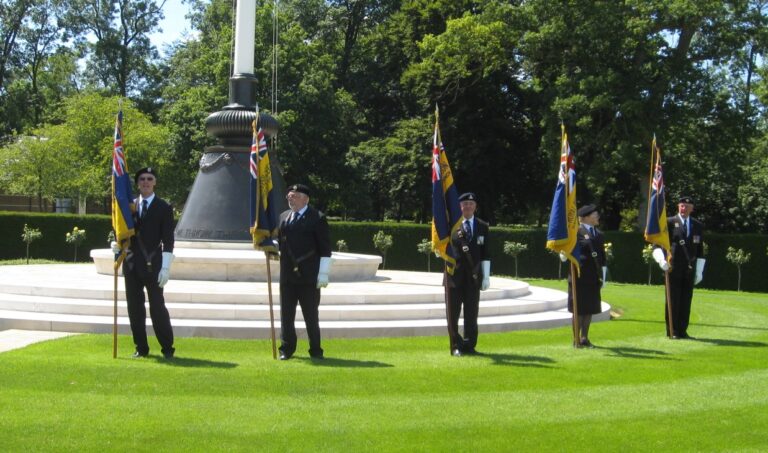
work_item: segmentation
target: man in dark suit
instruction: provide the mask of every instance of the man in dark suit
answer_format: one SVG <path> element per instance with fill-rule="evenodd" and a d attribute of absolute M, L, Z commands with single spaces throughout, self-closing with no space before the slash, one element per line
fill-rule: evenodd
<path fill-rule="evenodd" d="M 319 317 L 320 289 L 327 286 L 331 263 L 331 247 L 328 223 L 324 214 L 309 205 L 310 188 L 302 184 L 290 185 L 287 197 L 289 209 L 281 214 L 278 232 L 278 238 L 280 254 L 280 293 L 281 333 L 280 360 L 290 359 L 296 350 L 297 337 L 295 327 L 296 305 L 300 304 L 307 331 L 310 346 L 309 351 L 310 357 L 321 360 L 324 356 L 320 338 Z"/>
<path fill-rule="evenodd" d="M 669 271 L 669 284 L 670 302 L 672 314 L 672 332 L 669 331 L 669 313 L 665 306 L 665 318 L 667 322 L 667 335 L 673 339 L 684 339 L 691 338 L 687 332 L 689 321 L 693 290 L 694 286 L 702 280 L 705 263 L 703 256 L 703 232 L 704 224 L 691 216 L 695 205 L 691 196 L 683 196 L 679 198 L 678 209 L 678 215 L 668 218 L 668 230 L 670 235 L 671 255 L 671 266 L 667 261 L 661 248 L 654 249 L 653 256 L 663 271 Z"/>
<path fill-rule="evenodd" d="M 474 216 L 477 206 L 476 197 L 474 193 L 469 192 L 462 194 L 459 198 L 462 213 L 461 224 L 451 233 L 451 245 L 456 261 L 453 275 L 447 274 L 450 302 L 450 319 L 453 337 L 451 351 L 454 356 L 476 353 L 480 291 L 488 289 L 490 285 L 490 257 L 488 244 L 489 234 L 489 227 L 488 223 Z M 464 338 L 458 333 L 458 319 L 463 305 L 464 312 Z"/>
<path fill-rule="evenodd" d="M 171 264 L 173 260 L 174 236 L 173 212 L 170 205 L 153 192 L 157 181 L 157 175 L 150 166 L 139 170 L 134 176 L 140 195 L 134 201 L 137 207 L 134 217 L 136 236 L 132 238 L 123 266 L 128 313 L 135 347 L 134 358 L 146 357 L 149 353 L 146 329 L 145 288 L 149 301 L 150 315 L 154 331 L 160 345 L 163 356 L 167 359 L 172 359 L 175 353 L 173 333 L 169 314 L 164 301 L 163 288 L 168 281 Z M 120 250 L 114 242 L 113 250 Z"/>

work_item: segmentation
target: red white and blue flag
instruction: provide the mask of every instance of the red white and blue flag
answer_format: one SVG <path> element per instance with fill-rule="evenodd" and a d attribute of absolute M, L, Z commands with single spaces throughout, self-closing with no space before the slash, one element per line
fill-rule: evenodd
<path fill-rule="evenodd" d="M 134 223 L 132 214 L 135 210 L 132 192 L 131 178 L 128 172 L 126 157 L 123 145 L 122 122 L 123 117 L 122 110 L 119 110 L 116 120 L 112 161 L 112 225 L 115 236 L 115 240 L 122 250 L 127 250 L 130 244 L 130 237 L 135 234 Z"/>
<path fill-rule="evenodd" d="M 277 206 L 274 201 L 274 193 L 268 148 L 264 132 L 258 125 L 259 110 L 256 111 L 257 118 L 253 123 L 253 137 L 249 162 L 250 176 L 250 230 L 255 248 L 267 252 L 278 252 L 271 238 L 276 234 L 278 222 Z"/>
<path fill-rule="evenodd" d="M 666 211 L 665 190 L 661 157 L 661 152 L 657 145 L 656 138 L 654 134 L 651 147 L 651 172 L 649 186 L 648 204 L 644 236 L 646 241 L 659 246 L 664 249 L 667 257 L 670 256 L 671 250 Z"/>
<path fill-rule="evenodd" d="M 432 249 L 445 260 L 447 273 L 453 274 L 456 261 L 450 242 L 451 231 L 459 227 L 462 215 L 458 199 L 458 193 L 456 189 L 447 156 L 441 140 L 438 120 L 436 119 L 434 131 L 432 158 L 432 208 L 433 212 L 432 231 Z"/>
<path fill-rule="evenodd" d="M 579 263 L 580 254 L 577 246 L 577 238 L 579 225 L 576 206 L 576 174 L 575 161 L 569 145 L 567 134 L 564 126 L 561 126 L 561 156 L 558 171 L 558 180 L 554 194 L 547 234 L 547 242 L 546 247 L 557 253 L 562 252 L 576 266 L 577 272 L 580 270 Z"/>

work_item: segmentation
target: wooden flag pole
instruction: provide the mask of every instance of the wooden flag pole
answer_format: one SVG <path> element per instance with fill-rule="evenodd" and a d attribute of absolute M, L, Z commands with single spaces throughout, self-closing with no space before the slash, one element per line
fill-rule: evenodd
<path fill-rule="evenodd" d="M 270 325 L 271 340 L 272 350 L 273 359 L 277 359 L 275 327 L 273 306 L 272 283 L 271 271 L 269 253 L 265 251 L 266 264 L 267 272 L 268 296 L 269 303 Z"/>
<path fill-rule="evenodd" d="M 671 338 L 674 334 L 673 325 L 674 327 L 672 309 L 671 304 L 670 287 L 670 283 L 669 278 L 670 270 L 668 269 L 665 273 L 665 292 L 668 323 L 668 337 Z"/>
<path fill-rule="evenodd" d="M 124 251 L 121 250 L 121 254 L 119 258 L 113 263 L 113 300 L 114 304 L 113 305 L 113 359 L 117 357 L 117 345 L 118 323 L 117 321 L 118 317 L 118 299 L 117 295 L 118 291 L 118 269 L 121 263 Z"/>
<path fill-rule="evenodd" d="M 452 309 L 451 311 L 452 304 L 449 287 L 448 285 L 447 264 L 445 264 L 444 269 L 444 276 L 443 280 L 444 284 L 444 289 L 446 312 L 447 325 L 449 336 L 449 350 L 452 355 L 453 349 L 453 342 L 455 337 L 455 333 L 452 326 L 451 317 Z"/>
<path fill-rule="evenodd" d="M 575 266 L 572 262 L 570 263 L 571 279 L 572 306 L 573 318 L 573 344 L 576 349 L 580 346 L 580 332 L 578 318 L 578 304 L 576 287 L 577 285 L 577 278 L 575 270 Z"/>

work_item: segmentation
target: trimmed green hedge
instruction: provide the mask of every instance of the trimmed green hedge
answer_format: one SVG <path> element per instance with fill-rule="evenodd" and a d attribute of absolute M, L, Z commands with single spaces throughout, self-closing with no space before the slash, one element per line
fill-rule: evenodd
<path fill-rule="evenodd" d="M 73 214 L 63 214 L 19 212 L 0 212 L 0 259 L 6 259 L 25 258 L 26 245 L 22 240 L 23 227 L 25 223 L 31 228 L 39 229 L 42 234 L 41 238 L 31 243 L 30 250 L 30 257 L 52 259 L 64 261 L 73 261 L 74 255 L 74 246 L 65 242 L 66 232 L 71 232 L 75 226 L 86 231 L 86 238 L 78 248 L 78 262 L 86 262 L 91 260 L 89 254 L 91 249 L 108 247 L 107 239 L 111 228 L 111 217 L 104 215 L 91 215 L 81 216 Z"/>
<path fill-rule="evenodd" d="M 30 257 L 72 261 L 74 253 L 73 246 L 65 242 L 65 235 L 76 226 L 87 231 L 87 238 L 78 250 L 78 261 L 88 262 L 90 249 L 107 247 L 107 237 L 111 228 L 111 217 L 102 215 L 42 214 L 36 213 L 0 212 L 0 259 L 24 258 L 25 246 L 21 239 L 24 223 L 42 231 L 43 237 L 31 245 Z M 387 252 L 386 269 L 427 271 L 427 256 L 417 251 L 417 244 L 430 237 L 430 226 L 423 224 L 377 222 L 331 222 L 331 239 L 335 251 L 337 240 L 344 239 L 351 253 L 381 254 L 375 249 L 372 238 L 379 229 L 393 236 L 393 247 Z M 768 236 L 753 234 L 730 235 L 718 234 L 705 234 L 705 242 L 708 246 L 707 263 L 701 287 L 734 290 L 737 284 L 737 268 L 725 259 L 727 247 L 743 248 L 752 254 L 751 261 L 742 267 L 742 289 L 746 291 L 768 292 L 768 279 L 765 272 L 768 267 Z M 567 272 L 566 265 L 560 263 L 559 258 L 545 249 L 546 229 L 520 229 L 492 227 L 489 245 L 492 251 L 492 274 L 514 275 L 514 259 L 502 252 L 505 240 L 527 244 L 528 249 L 519 255 L 519 277 L 536 278 L 564 278 Z M 641 233 L 628 233 L 608 231 L 605 240 L 612 243 L 614 258 L 609 264 L 609 281 L 633 283 L 647 283 L 649 267 L 642 259 L 642 250 L 646 244 Z M 663 274 L 653 262 L 650 267 L 653 284 L 663 283 Z M 429 256 L 431 271 L 442 271 L 442 260 Z"/>

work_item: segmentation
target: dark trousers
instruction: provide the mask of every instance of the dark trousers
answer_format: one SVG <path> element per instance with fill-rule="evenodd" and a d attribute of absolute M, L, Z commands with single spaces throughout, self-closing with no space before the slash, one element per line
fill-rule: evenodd
<path fill-rule="evenodd" d="M 159 287 L 157 280 L 157 273 L 150 273 L 136 267 L 129 271 L 127 266 L 123 266 L 128 313 L 134 342 L 137 352 L 144 355 L 148 354 L 149 350 L 147 339 L 146 327 L 145 288 L 148 296 L 150 313 L 153 328 L 158 341 L 164 354 L 174 352 L 174 338 L 169 313 L 165 305 L 163 289 Z"/>
<path fill-rule="evenodd" d="M 694 283 L 694 272 L 682 266 L 675 267 L 670 274 L 669 284 L 670 286 L 670 296 L 673 326 L 673 331 L 671 335 L 680 336 L 686 336 L 689 321 Z M 670 335 L 669 326 L 669 314 L 665 306 L 665 316 L 667 335 Z"/>
<path fill-rule="evenodd" d="M 300 304 L 310 344 L 309 353 L 312 356 L 322 355 L 321 341 L 319 323 L 319 313 L 320 291 L 314 284 L 305 284 L 301 285 L 280 283 L 281 341 L 280 351 L 290 356 L 296 351 L 297 339 L 295 324 L 297 302 Z"/>
<path fill-rule="evenodd" d="M 461 350 L 466 351 L 474 350 L 477 344 L 478 334 L 478 319 L 480 292 L 478 287 L 471 283 L 465 283 L 450 289 L 450 293 L 451 323 L 454 335 L 452 346 Z M 463 306 L 464 313 L 464 338 L 459 334 L 458 327 L 458 320 Z"/>

